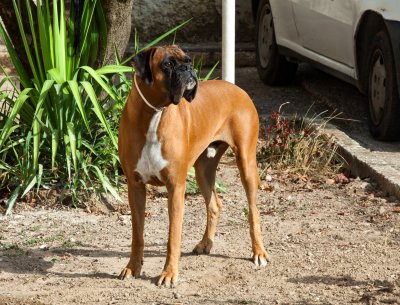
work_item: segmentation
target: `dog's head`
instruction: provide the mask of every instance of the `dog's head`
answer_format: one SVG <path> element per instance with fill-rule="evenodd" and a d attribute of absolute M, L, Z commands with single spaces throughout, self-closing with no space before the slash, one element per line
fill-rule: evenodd
<path fill-rule="evenodd" d="M 192 68 L 191 58 L 182 51 L 178 46 L 173 45 L 171 46 L 166 46 L 150 48 L 139 53 L 133 58 L 134 66 L 137 75 L 149 86 L 153 86 L 158 90 L 164 90 L 170 102 L 177 105 L 180 101 L 183 96 L 187 101 L 191 102 L 195 97 L 198 85 L 198 81 L 196 73 Z"/>

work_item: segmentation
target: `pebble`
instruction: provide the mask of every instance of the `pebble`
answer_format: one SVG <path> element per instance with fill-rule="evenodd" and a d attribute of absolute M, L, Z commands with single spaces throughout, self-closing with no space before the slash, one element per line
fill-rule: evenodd
<path fill-rule="evenodd" d="M 180 294 L 179 294 L 176 292 L 174 292 L 173 295 L 175 299 L 179 299 L 181 297 Z"/>
<path fill-rule="evenodd" d="M 49 246 L 45 244 L 41 245 L 40 244 L 39 249 L 45 251 L 49 249 Z"/>

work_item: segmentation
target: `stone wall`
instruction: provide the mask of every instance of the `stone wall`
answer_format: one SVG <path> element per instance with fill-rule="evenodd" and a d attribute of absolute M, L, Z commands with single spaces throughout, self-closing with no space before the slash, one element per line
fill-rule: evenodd
<path fill-rule="evenodd" d="M 152 0 L 134 0 L 132 16 L 133 29 L 136 28 L 141 42 L 148 42 L 159 36 L 169 29 L 188 19 L 193 18 L 190 23 L 178 31 L 176 42 L 181 44 L 184 43 L 192 43 L 217 42 L 221 41 L 222 9 L 222 0 L 160 0 L 156 1 Z M 236 42 L 252 42 L 254 38 L 254 24 L 252 16 L 250 0 L 236 0 Z"/>

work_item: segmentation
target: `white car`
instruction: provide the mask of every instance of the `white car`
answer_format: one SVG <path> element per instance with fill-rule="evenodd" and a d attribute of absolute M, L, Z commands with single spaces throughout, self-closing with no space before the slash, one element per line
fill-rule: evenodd
<path fill-rule="evenodd" d="M 256 45 L 257 59 L 257 66 L 260 77 L 267 85 L 282 85 L 290 83 L 294 78 L 297 68 L 297 63 L 304 61 L 309 62 L 318 68 L 355 85 L 368 96 L 369 106 L 369 127 L 373 136 L 380 140 L 400 140 L 400 4 L 400 0 L 252 0 L 253 13 L 257 26 L 257 41 Z"/>

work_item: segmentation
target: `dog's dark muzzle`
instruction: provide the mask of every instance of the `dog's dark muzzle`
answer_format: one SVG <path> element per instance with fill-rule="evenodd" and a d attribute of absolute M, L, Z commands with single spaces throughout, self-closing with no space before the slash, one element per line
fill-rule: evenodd
<path fill-rule="evenodd" d="M 176 73 L 177 80 L 175 90 L 175 94 L 173 94 L 172 102 L 177 105 L 183 96 L 187 101 L 191 102 L 195 97 L 197 91 L 198 81 L 196 73 L 190 66 L 186 65 L 182 65 Z"/>
<path fill-rule="evenodd" d="M 197 90 L 198 85 L 198 81 L 197 76 L 196 77 L 194 70 L 194 75 L 190 77 L 186 85 L 185 92 L 184 90 L 183 96 L 188 102 L 192 102 L 192 101 L 195 97 Z"/>

